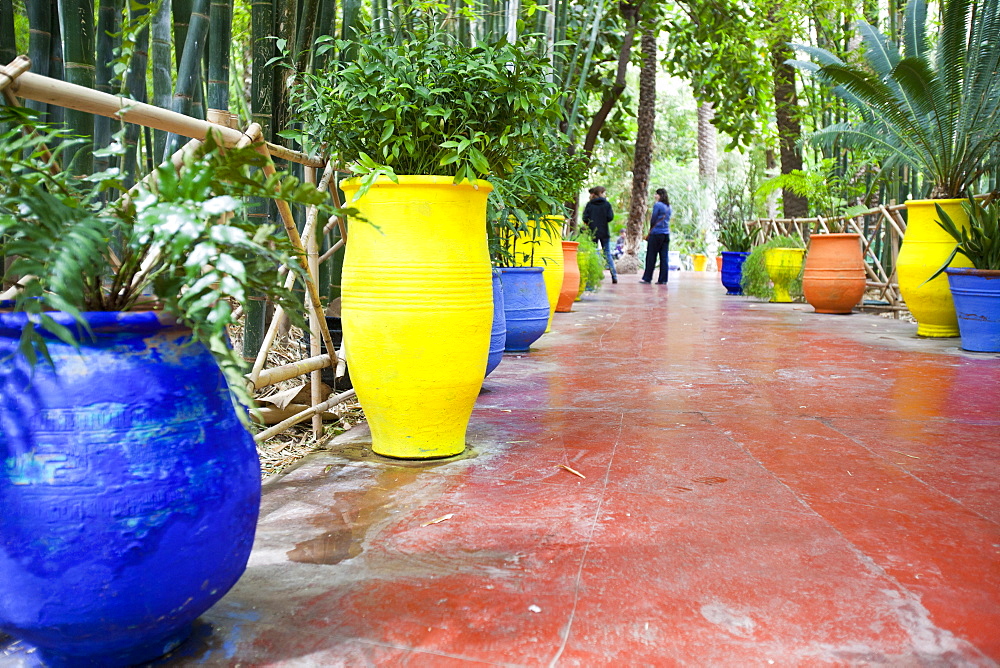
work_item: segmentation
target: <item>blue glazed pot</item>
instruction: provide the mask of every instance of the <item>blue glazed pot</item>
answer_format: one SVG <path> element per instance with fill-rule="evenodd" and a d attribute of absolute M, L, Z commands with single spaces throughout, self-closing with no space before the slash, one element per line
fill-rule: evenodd
<path fill-rule="evenodd" d="M 504 295 L 504 309 L 507 333 L 505 350 L 509 352 L 527 352 L 531 344 L 543 334 L 547 326 L 549 314 L 549 306 L 541 267 L 508 267 L 501 269 Z"/>
<path fill-rule="evenodd" d="M 260 501 L 259 465 L 253 441 L 238 419 L 219 368 L 205 346 L 189 343 L 190 331 L 153 312 L 84 314 L 97 338 L 82 338 L 80 352 L 56 340 L 47 341 L 54 367 L 40 360 L 33 370 L 16 350 L 25 314 L 0 313 L 0 360 L 0 386 L 0 629 L 37 647 L 47 665 L 115 667 L 148 661 L 176 648 L 188 635 L 192 621 L 222 597 L 243 574 L 252 545 Z M 52 313 L 54 319 L 76 330 L 68 314 Z"/>
<path fill-rule="evenodd" d="M 738 252 L 722 251 L 723 260 L 720 275 L 722 283 L 727 290 L 727 295 L 743 295 L 741 284 L 743 265 L 750 253 L 748 252 Z"/>
<path fill-rule="evenodd" d="M 492 272 L 492 281 L 494 312 L 490 347 L 485 376 L 487 376 L 501 363 L 506 341 L 507 334 L 504 307 L 504 295 L 500 269 L 494 268 Z"/>
<path fill-rule="evenodd" d="M 962 348 L 969 351 L 980 352 L 1000 352 L 1000 270 L 981 270 L 970 268 L 950 268 L 946 270 L 957 316 Z"/>

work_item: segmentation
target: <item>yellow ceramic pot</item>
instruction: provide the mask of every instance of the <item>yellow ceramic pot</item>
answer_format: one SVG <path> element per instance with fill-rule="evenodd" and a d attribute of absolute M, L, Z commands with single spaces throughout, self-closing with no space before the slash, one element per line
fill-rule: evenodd
<path fill-rule="evenodd" d="M 907 227 L 897 261 L 896 267 L 900 291 L 907 307 L 918 323 L 917 335 L 929 337 L 959 337 L 958 322 L 947 278 L 943 273 L 930 282 L 924 282 L 941 267 L 956 246 L 956 241 L 938 225 L 935 203 L 940 204 L 959 228 L 968 226 L 968 218 L 961 204 L 963 199 L 946 199 L 942 200 L 907 200 Z M 971 263 L 963 255 L 957 255 L 950 266 L 957 267 L 971 267 Z"/>
<path fill-rule="evenodd" d="M 342 319 L 347 360 L 356 392 L 371 429 L 373 451 L 384 456 L 413 459 L 447 457 L 464 451 L 467 426 L 485 374 L 493 320 L 492 277 L 486 234 L 486 198 L 492 187 L 486 182 L 454 184 L 449 176 L 400 176 L 398 185 L 383 177 L 366 194 L 350 205 L 358 209 L 361 219 L 350 224 L 343 273 Z M 350 202 L 358 190 L 359 182 L 353 178 L 341 184 Z"/>
<path fill-rule="evenodd" d="M 707 260 L 707 256 L 703 254 L 693 254 L 692 256 L 693 270 L 697 272 L 701 272 L 705 271 Z"/>
<path fill-rule="evenodd" d="M 541 229 L 528 231 L 518 236 L 514 246 L 515 266 L 532 266 L 544 268 L 543 275 L 549 307 L 549 320 L 545 331 L 550 332 L 553 315 L 557 306 L 564 276 L 564 260 L 561 234 L 564 221 L 564 216 L 545 216 Z"/>
<path fill-rule="evenodd" d="M 774 298 L 770 301 L 785 303 L 794 301 L 790 292 L 791 286 L 802 270 L 805 249 L 795 248 L 776 248 L 765 251 L 765 267 L 774 287 Z"/>

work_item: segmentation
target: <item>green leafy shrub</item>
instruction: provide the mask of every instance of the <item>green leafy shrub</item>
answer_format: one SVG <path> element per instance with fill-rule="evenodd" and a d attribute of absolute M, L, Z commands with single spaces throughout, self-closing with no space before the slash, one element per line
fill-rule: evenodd
<path fill-rule="evenodd" d="M 595 292 L 600 289 L 604 275 L 604 261 L 597 244 L 588 232 L 582 231 L 573 236 L 571 240 L 579 242 L 577 260 L 580 273 L 580 292 L 589 291 Z"/>
<path fill-rule="evenodd" d="M 719 192 L 715 214 L 715 223 L 717 235 L 720 243 L 726 251 L 737 252 L 749 252 L 753 243 L 753 236 L 745 224 L 753 218 L 753 202 L 747 193 L 744 185 L 740 183 L 729 183 Z"/>
<path fill-rule="evenodd" d="M 228 344 L 227 326 L 234 323 L 229 298 L 243 303 L 252 291 L 265 295 L 303 326 L 297 296 L 281 287 L 277 269 L 284 264 L 301 277 L 305 275 L 294 248 L 273 225 L 259 225 L 244 217 L 243 197 L 276 198 L 299 205 L 319 205 L 327 215 L 346 213 L 328 206 L 329 196 L 283 172 L 264 178 L 251 170 L 262 167 L 266 159 L 251 147 L 222 149 L 210 135 L 197 150 L 187 155 L 179 173 L 169 161 L 158 167 L 151 185 L 141 184 L 130 196 L 114 201 L 110 195 L 124 189 L 117 170 L 110 170 L 79 179 L 58 168 L 57 161 L 68 144 L 65 131 L 35 123 L 30 112 L 5 107 L 0 110 L 0 123 L 7 127 L 0 140 L 0 256 L 14 258 L 2 280 L 16 287 L 11 311 L 27 313 L 31 324 L 24 329 L 19 350 L 31 363 L 48 356 L 43 331 L 73 346 L 78 344 L 73 332 L 55 322 L 47 313 L 58 310 L 71 314 L 86 331 L 82 312 L 160 309 L 177 317 L 215 355 L 235 396 L 249 406 L 252 402 L 243 377 L 243 362 Z M 108 154 L 125 151 L 118 140 Z M 24 135 L 22 129 L 34 126 L 35 131 Z M 45 146 L 60 146 L 52 154 Z"/>
<path fill-rule="evenodd" d="M 1000 270 L 1000 205 L 995 198 L 985 205 L 970 195 L 968 201 L 961 203 L 969 218 L 969 226 L 960 228 L 956 225 L 951 217 L 939 204 L 935 203 L 939 226 L 957 241 L 957 245 L 943 265 L 928 280 L 935 278 L 943 272 L 958 253 L 964 255 L 972 264 L 975 269 L 986 270 Z"/>
<path fill-rule="evenodd" d="M 744 294 L 755 297 L 765 301 L 770 301 L 774 296 L 772 283 L 767 273 L 765 263 L 765 251 L 775 248 L 804 248 L 801 238 L 785 236 L 776 236 L 753 248 L 743 265 L 741 283 Z M 801 273 L 790 286 L 790 293 L 797 299 L 802 298 L 802 278 Z"/>
<path fill-rule="evenodd" d="M 547 79 L 549 64 L 533 50 L 506 43 L 468 45 L 426 23 L 405 35 L 370 33 L 353 42 L 336 40 L 339 51 L 356 49 L 356 60 L 336 62 L 316 73 L 297 73 L 291 96 L 294 116 L 304 131 L 285 134 L 316 144 L 363 178 L 363 184 L 370 184 L 380 175 L 454 175 L 456 183 L 489 175 L 508 176 L 524 150 L 538 145 L 544 130 L 562 117 L 554 87 Z M 334 47 L 334 39 L 325 36 L 317 42 L 317 52 Z"/>

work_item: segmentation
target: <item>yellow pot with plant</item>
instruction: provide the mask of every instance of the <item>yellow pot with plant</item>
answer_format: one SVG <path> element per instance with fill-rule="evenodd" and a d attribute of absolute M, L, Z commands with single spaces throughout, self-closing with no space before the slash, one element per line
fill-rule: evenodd
<path fill-rule="evenodd" d="M 454 184 L 451 176 L 399 176 L 397 184 L 382 176 L 367 193 L 352 202 L 360 184 L 355 178 L 344 182 L 341 187 L 362 220 L 350 226 L 342 280 L 342 314 L 347 360 L 356 392 L 372 431 L 372 451 L 389 457 L 422 459 L 455 455 L 463 452 L 468 423 L 485 374 L 493 320 L 492 275 L 485 230 L 486 198 L 492 187 L 486 182 Z"/>
<path fill-rule="evenodd" d="M 510 247 L 514 256 L 516 266 L 522 267 L 531 266 L 544 268 L 543 275 L 549 307 L 549 319 L 545 332 L 550 331 L 553 315 L 557 306 L 564 276 L 564 259 L 562 247 L 562 229 L 565 218 L 560 215 L 545 216 L 539 224 L 535 225 L 533 221 L 529 221 L 527 230 L 522 230 L 516 237 L 515 241 Z"/>
<path fill-rule="evenodd" d="M 790 292 L 791 285 L 801 273 L 806 249 L 798 248 L 773 248 L 766 251 L 765 256 L 765 265 L 767 273 L 773 284 L 773 302 L 786 303 L 794 301 Z"/>
<path fill-rule="evenodd" d="M 907 200 L 907 227 L 897 261 L 896 268 L 900 292 L 907 307 L 918 323 L 917 335 L 938 338 L 959 336 L 958 321 L 947 277 L 943 274 L 927 281 L 948 259 L 956 247 L 956 241 L 939 224 L 935 203 L 941 206 L 959 229 L 968 225 L 968 216 L 962 205 L 963 199 Z M 964 256 L 956 255 L 951 263 L 951 267 L 972 267 L 971 262 Z"/>

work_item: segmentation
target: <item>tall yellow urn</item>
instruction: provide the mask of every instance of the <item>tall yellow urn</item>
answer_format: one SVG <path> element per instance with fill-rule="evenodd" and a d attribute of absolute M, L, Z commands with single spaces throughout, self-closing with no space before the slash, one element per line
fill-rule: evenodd
<path fill-rule="evenodd" d="M 917 335 L 928 337 L 959 337 L 958 322 L 946 274 L 942 274 L 930 282 L 925 281 L 942 266 L 956 246 L 956 241 L 938 225 L 935 203 L 942 207 L 960 229 L 968 226 L 968 217 L 962 206 L 963 199 L 940 199 L 936 200 L 911 200 L 906 202 L 907 214 L 907 225 L 896 266 L 899 288 L 904 301 L 911 314 L 918 321 Z M 971 263 L 963 255 L 957 255 L 951 263 L 952 267 L 972 267 Z"/>
<path fill-rule="evenodd" d="M 545 333 L 550 331 L 554 312 L 558 303 L 564 276 L 564 256 L 562 248 L 562 229 L 565 219 L 562 215 L 545 216 L 539 227 L 521 233 L 516 239 L 515 266 L 532 266 L 544 268 L 543 275 L 549 307 L 549 317 Z"/>
<path fill-rule="evenodd" d="M 772 302 L 784 303 L 793 302 L 793 297 L 790 291 L 795 281 L 801 273 L 806 250 L 799 248 L 773 248 L 765 251 L 765 269 L 773 284 L 773 295 Z"/>
<path fill-rule="evenodd" d="M 368 192 L 353 202 L 360 185 L 357 179 L 346 180 L 341 186 L 360 218 L 349 225 L 342 281 L 342 315 L 346 357 L 356 391 L 371 429 L 373 451 L 383 456 L 411 459 L 448 457 L 463 452 L 468 423 L 485 374 L 493 320 L 492 276 L 486 233 L 486 199 L 493 187 L 486 182 L 454 184 L 451 176 L 400 176 L 398 185 L 382 176 Z"/>

